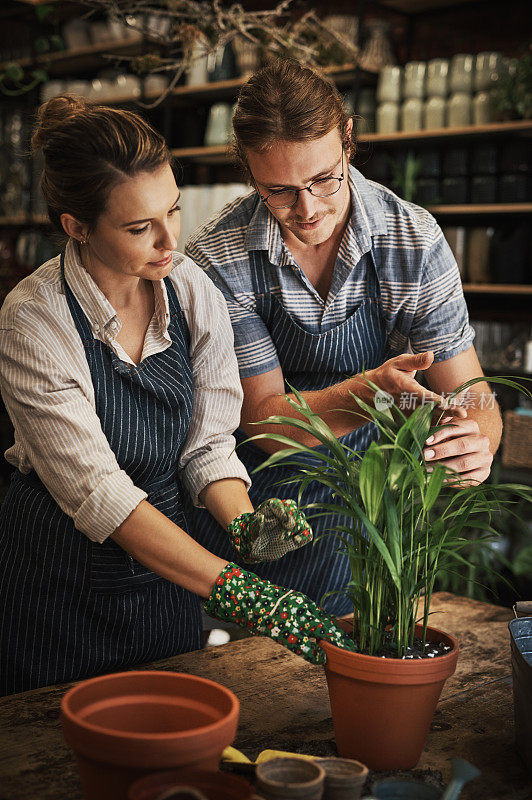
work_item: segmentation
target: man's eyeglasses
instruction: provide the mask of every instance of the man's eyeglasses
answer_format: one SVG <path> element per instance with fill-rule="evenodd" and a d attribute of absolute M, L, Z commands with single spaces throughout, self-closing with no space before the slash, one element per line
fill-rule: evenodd
<path fill-rule="evenodd" d="M 299 189 L 282 189 L 274 191 L 265 198 L 261 196 L 262 201 L 273 209 L 289 208 L 295 205 L 298 201 L 300 192 L 307 190 L 312 195 L 316 197 L 328 197 L 338 192 L 344 179 L 343 162 L 343 149 L 342 152 L 342 171 L 340 177 L 328 177 L 316 180 L 307 186 Z"/>

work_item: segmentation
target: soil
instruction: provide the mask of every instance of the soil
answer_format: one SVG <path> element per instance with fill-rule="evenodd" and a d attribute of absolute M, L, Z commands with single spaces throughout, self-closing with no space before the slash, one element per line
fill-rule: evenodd
<path fill-rule="evenodd" d="M 405 660 L 416 659 L 433 658 L 447 654 L 452 649 L 451 645 L 441 642 L 426 642 L 424 648 L 421 638 L 415 638 L 412 646 L 408 647 L 405 656 L 397 656 L 397 648 L 393 641 L 391 633 L 389 633 L 389 640 L 380 650 L 372 654 L 377 657 L 401 659 Z M 359 651 L 364 654 L 369 654 L 367 649 Z"/>

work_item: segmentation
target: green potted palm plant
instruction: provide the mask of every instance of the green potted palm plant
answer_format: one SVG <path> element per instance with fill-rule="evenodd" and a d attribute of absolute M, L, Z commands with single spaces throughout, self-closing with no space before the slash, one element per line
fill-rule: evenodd
<path fill-rule="evenodd" d="M 379 428 L 380 436 L 364 453 L 356 453 L 335 436 L 325 420 L 313 412 L 297 389 L 285 399 L 301 418 L 274 416 L 263 422 L 300 428 L 315 437 L 322 447 L 310 448 L 282 434 L 260 434 L 251 439 L 269 438 L 287 446 L 267 458 L 258 470 L 282 463 L 295 466 L 291 483 L 298 482 L 302 492 L 311 480 L 328 486 L 333 491 L 333 502 L 319 508 L 306 506 L 312 515 L 339 512 L 348 522 L 330 531 L 349 560 L 351 579 L 343 589 L 353 602 L 353 621 L 340 621 L 355 641 L 356 653 L 322 642 L 327 655 L 326 672 L 337 746 L 341 757 L 356 758 L 374 769 L 412 768 L 418 762 L 445 680 L 455 672 L 459 643 L 451 636 L 429 626 L 431 598 L 438 575 L 468 563 L 463 551 L 471 552 L 471 543 L 464 535 L 464 529 L 478 528 L 475 546 L 487 547 L 487 538 L 498 534 L 489 522 L 492 511 L 511 507 L 516 497 L 532 499 L 532 488 L 515 484 L 489 484 L 467 485 L 441 464 L 426 465 L 422 452 L 427 438 L 443 427 L 435 416 L 434 402 L 419 406 L 407 417 L 390 397 L 390 407 L 374 408 L 353 395 L 354 413 L 362 414 Z M 290 458 L 305 452 L 314 456 L 305 467 Z M 517 383 L 502 377 L 489 380 L 523 390 Z M 481 378 L 464 383 L 454 394 L 463 391 Z M 381 391 L 368 381 L 374 392 Z"/>

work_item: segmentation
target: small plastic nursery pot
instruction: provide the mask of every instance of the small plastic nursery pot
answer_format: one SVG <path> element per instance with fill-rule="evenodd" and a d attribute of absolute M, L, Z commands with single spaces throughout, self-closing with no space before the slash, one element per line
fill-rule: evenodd
<path fill-rule="evenodd" d="M 252 800 L 253 792 L 251 784 L 242 778 L 226 773 L 197 770 L 172 770 L 147 776 L 134 783 L 129 789 L 128 800 L 156 800 L 167 793 L 171 796 L 171 790 L 183 787 L 189 787 L 199 791 L 209 800 Z"/>
<path fill-rule="evenodd" d="M 66 693 L 61 703 L 61 718 L 64 738 L 76 755 L 84 800 L 127 800 L 128 787 L 137 779 L 157 770 L 180 768 L 196 768 L 217 771 L 222 751 L 234 741 L 239 713 L 239 701 L 231 691 L 212 681 L 192 675 L 161 671 L 132 671 L 102 676 L 81 682 Z"/>
<path fill-rule="evenodd" d="M 371 798 L 367 798 L 367 800 L 440 800 L 442 793 L 440 790 L 432 786 L 412 781 L 408 781 L 395 779 L 380 781 L 373 785 Z"/>
<path fill-rule="evenodd" d="M 452 647 L 447 654 L 431 658 L 406 660 L 371 656 L 350 652 L 325 641 L 320 643 L 326 654 L 327 660 L 325 668 L 337 747 L 340 756 L 359 760 L 373 770 L 410 769 L 415 767 L 420 757 L 445 680 L 453 674 L 456 668 L 459 646 L 455 638 L 436 629 L 427 628 L 427 641 L 442 642 Z M 349 632 L 353 629 L 347 620 L 339 620 L 340 627 Z M 416 626 L 416 637 L 422 634 L 422 626 Z"/>
<path fill-rule="evenodd" d="M 297 758 L 276 758 L 257 765 L 256 771 L 257 785 L 257 791 L 263 800 L 319 800 L 323 797 L 325 772 L 318 762 Z"/>
<path fill-rule="evenodd" d="M 365 765 L 356 760 L 337 758 L 332 757 L 330 758 L 319 758 L 318 762 L 325 771 L 324 791 L 326 800 L 359 800 L 366 779 L 369 771 Z"/>

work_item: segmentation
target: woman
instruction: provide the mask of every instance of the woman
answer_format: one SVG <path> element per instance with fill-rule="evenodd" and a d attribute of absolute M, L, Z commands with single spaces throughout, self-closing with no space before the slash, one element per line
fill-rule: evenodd
<path fill-rule="evenodd" d="M 273 558 L 305 544 L 312 537 L 294 505 L 271 499 L 254 512 L 247 494 L 249 479 L 234 451 L 233 430 L 237 427 L 242 396 L 224 299 L 193 261 L 174 252 L 179 228 L 179 194 L 165 141 L 138 116 L 127 111 L 87 105 L 67 95 L 42 105 L 32 143 L 45 154 L 42 187 L 52 223 L 69 237 L 65 251 L 24 280 L 8 295 L 0 315 L 0 373 L 3 397 L 15 429 L 15 443 L 5 456 L 17 468 L 0 514 L 1 679 L 4 694 L 110 671 L 201 647 L 201 597 L 208 613 L 273 637 L 313 662 L 320 658 L 316 636 L 342 641 L 341 631 L 307 597 L 279 588 L 206 551 L 186 533 L 190 501 L 206 508 L 229 533 L 236 549 L 249 561 Z"/>

